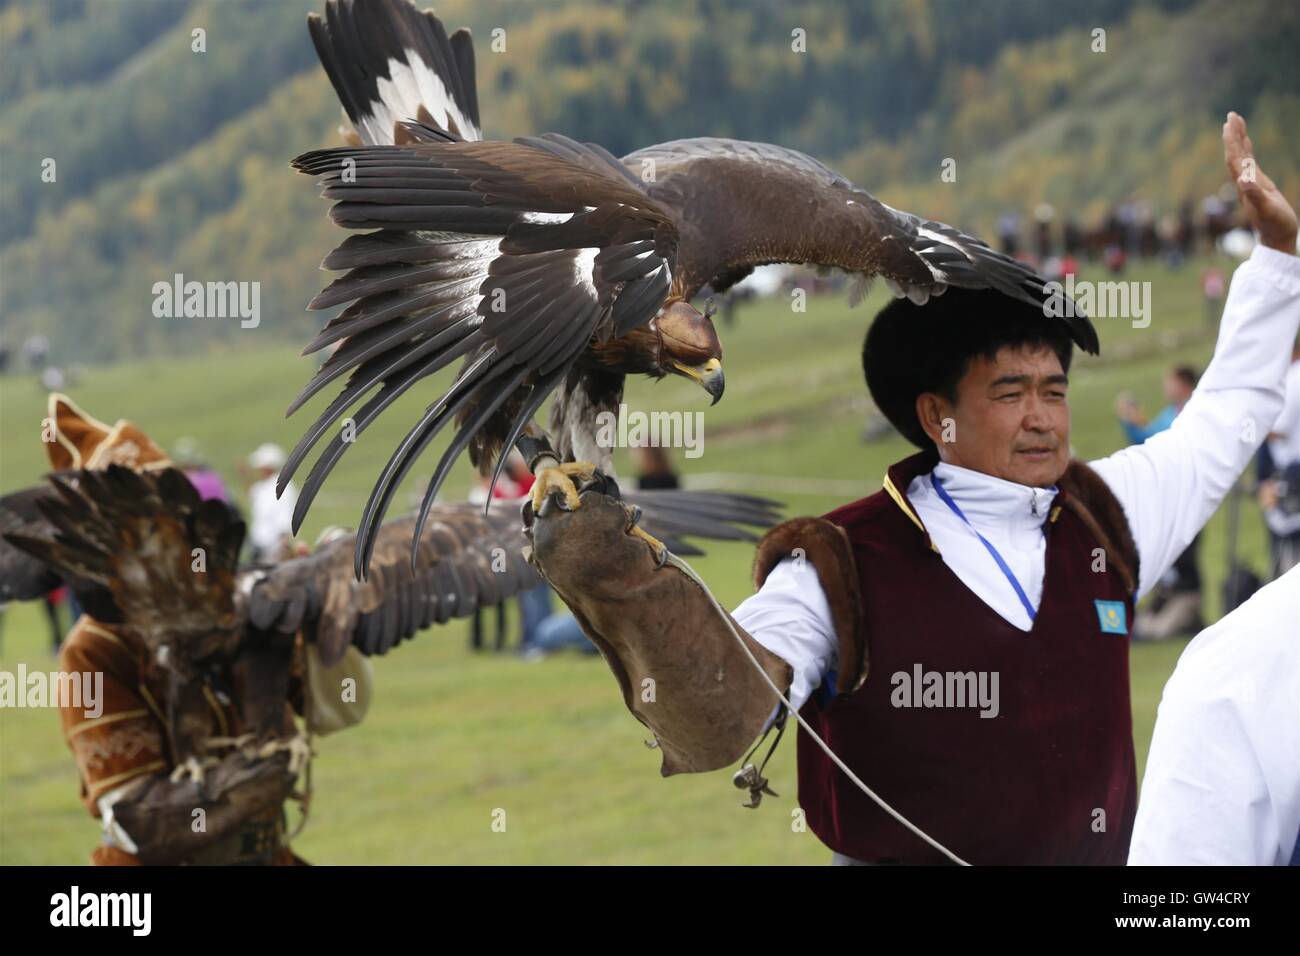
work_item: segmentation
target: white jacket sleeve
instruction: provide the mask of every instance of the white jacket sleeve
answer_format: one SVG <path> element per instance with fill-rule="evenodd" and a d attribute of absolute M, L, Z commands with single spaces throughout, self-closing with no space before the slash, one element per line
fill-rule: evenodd
<path fill-rule="evenodd" d="M 1206 523 L 1270 431 L 1284 404 L 1283 383 L 1300 319 L 1300 259 L 1259 245 L 1233 275 L 1213 358 L 1189 402 L 1166 431 L 1091 464 L 1120 501 L 1130 525 L 1139 556 L 1140 570 L 1139 597 L 1150 590 Z"/>
<path fill-rule="evenodd" d="M 732 616 L 754 639 L 792 666 L 793 678 L 787 696 L 796 711 L 801 708 L 838 657 L 837 640 L 828 601 L 813 564 L 806 561 L 797 563 L 786 557 L 773 568 L 760 590 L 737 607 Z"/>

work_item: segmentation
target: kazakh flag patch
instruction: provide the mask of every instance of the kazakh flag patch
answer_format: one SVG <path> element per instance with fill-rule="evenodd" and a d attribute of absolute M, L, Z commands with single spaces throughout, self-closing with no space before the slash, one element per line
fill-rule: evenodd
<path fill-rule="evenodd" d="M 1127 634 L 1126 615 L 1126 610 L 1124 602 L 1096 600 L 1095 604 L 1099 619 L 1101 633 Z"/>

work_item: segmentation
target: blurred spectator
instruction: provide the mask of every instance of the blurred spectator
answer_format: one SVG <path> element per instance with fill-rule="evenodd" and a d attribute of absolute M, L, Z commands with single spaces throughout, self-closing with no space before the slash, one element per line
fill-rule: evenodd
<path fill-rule="evenodd" d="M 1063 243 L 1064 251 L 1067 257 L 1076 257 L 1083 251 L 1084 243 L 1083 232 L 1077 220 L 1072 217 L 1066 217 L 1063 226 Z"/>
<path fill-rule="evenodd" d="M 660 489 L 674 489 L 681 487 L 679 477 L 673 469 L 665 451 L 662 447 L 648 446 L 632 446 L 631 452 L 639 488 L 643 490 Z"/>
<path fill-rule="evenodd" d="M 1054 254 L 1051 232 L 1055 214 L 1054 207 L 1044 202 L 1037 205 L 1034 212 L 1035 224 L 1035 251 L 1038 258 L 1043 261 Z"/>
<path fill-rule="evenodd" d="M 1019 241 L 1018 237 L 1020 226 L 1020 215 L 1012 210 L 1004 213 L 999 218 L 997 228 L 1002 252 L 1008 256 L 1015 257 L 1019 251 Z"/>
<path fill-rule="evenodd" d="M 179 467 L 194 486 L 203 500 L 218 500 L 231 505 L 231 496 L 220 474 L 206 463 L 200 446 L 197 440 L 188 435 L 178 440 L 173 450 L 172 461 Z"/>
<path fill-rule="evenodd" d="M 553 614 L 541 622 L 535 633 L 534 640 L 521 649 L 521 656 L 530 661 L 538 661 L 553 653 L 566 649 L 574 649 L 583 654 L 594 655 L 599 652 L 588 638 L 572 614 L 568 613 Z"/>
<path fill-rule="evenodd" d="M 253 562 L 270 563 L 281 560 L 292 551 L 292 517 L 297 498 L 296 489 L 292 482 L 288 483 L 281 497 L 276 498 L 276 478 L 286 459 L 284 451 L 275 443 L 263 443 L 246 460 L 238 465 L 241 473 L 247 483 L 251 517 L 249 534 Z"/>
<path fill-rule="evenodd" d="M 1132 444 L 1140 444 L 1155 434 L 1168 428 L 1190 398 L 1196 386 L 1197 376 L 1195 370 L 1187 366 L 1179 366 L 1166 371 L 1163 382 L 1163 392 L 1167 404 L 1153 419 L 1148 420 L 1137 403 L 1129 393 L 1122 393 L 1116 401 L 1116 412 L 1126 436 Z"/>
<path fill-rule="evenodd" d="M 1202 629 L 1202 583 L 1198 564 L 1199 534 L 1167 571 L 1136 615 L 1133 628 L 1133 640 L 1162 640 Z M 1150 421 L 1146 418 L 1137 402 L 1127 393 L 1119 395 L 1116 402 L 1116 412 L 1125 435 L 1132 444 L 1139 444 L 1169 427 L 1191 397 L 1198 379 L 1196 371 L 1188 366 L 1178 366 L 1167 371 L 1162 384 L 1167 405 Z"/>
<path fill-rule="evenodd" d="M 1123 273 L 1127 262 L 1127 255 L 1124 249 L 1119 243 L 1108 245 L 1104 254 L 1104 262 L 1107 269 L 1114 275 L 1119 275 Z"/>
<path fill-rule="evenodd" d="M 1292 361 L 1285 378 L 1285 404 L 1265 444 L 1264 462 L 1259 474 L 1260 480 L 1258 498 L 1269 534 L 1272 576 L 1277 577 L 1300 563 L 1300 342 L 1293 348 Z"/>
<path fill-rule="evenodd" d="M 80 608 L 71 600 L 72 592 L 65 584 L 44 596 L 43 603 L 51 634 L 51 653 L 58 655 L 64 634 L 80 616 Z M 64 605 L 68 606 L 71 616 L 66 626 L 61 622 L 59 608 Z"/>
<path fill-rule="evenodd" d="M 1223 302 L 1227 287 L 1227 279 L 1222 269 L 1212 265 L 1203 272 L 1201 279 L 1201 286 L 1205 309 L 1205 317 L 1207 324 L 1217 327 L 1221 316 Z"/>
<path fill-rule="evenodd" d="M 30 335 L 23 343 L 22 350 L 24 361 L 29 370 L 39 372 L 43 370 L 48 359 L 49 341 L 45 335 Z"/>
<path fill-rule="evenodd" d="M 539 626 L 553 615 L 550 587 L 542 583 L 535 588 L 520 592 L 516 598 L 520 612 L 520 629 L 519 646 L 522 651 L 534 644 Z M 511 449 L 504 468 L 492 492 L 492 500 L 511 500 L 520 498 L 530 492 L 535 478 L 517 450 Z M 487 499 L 490 477 L 477 474 L 468 498 L 472 503 L 483 504 Z M 471 625 L 471 647 L 480 650 L 483 643 L 482 633 L 485 610 L 475 611 Z M 505 606 L 503 601 L 496 606 L 497 620 L 495 646 L 498 651 L 503 649 L 505 637 Z"/>

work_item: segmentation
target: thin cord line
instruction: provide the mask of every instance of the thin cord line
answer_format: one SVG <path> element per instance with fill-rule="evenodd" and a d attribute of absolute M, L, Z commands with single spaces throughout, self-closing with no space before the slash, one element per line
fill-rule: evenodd
<path fill-rule="evenodd" d="M 666 552 L 666 561 L 681 570 L 701 588 L 714 608 L 720 615 L 750 661 L 805 731 L 809 734 L 826 754 L 850 779 L 859 789 L 897 821 L 929 845 L 960 866 L 971 865 L 935 840 L 897 811 L 871 789 L 838 757 L 793 707 L 765 670 L 744 641 L 727 613 L 720 605 L 712 593 L 687 562 L 671 552 Z"/>

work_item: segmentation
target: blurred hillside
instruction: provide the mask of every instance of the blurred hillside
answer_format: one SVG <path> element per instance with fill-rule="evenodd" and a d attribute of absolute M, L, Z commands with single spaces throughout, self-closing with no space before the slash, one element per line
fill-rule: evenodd
<path fill-rule="evenodd" d="M 505 136 L 552 129 L 623 152 L 664 139 L 708 133 L 771 141 L 813 152 L 892 205 L 944 219 L 991 238 L 998 215 L 1010 208 L 1027 215 L 1042 200 L 1082 217 L 1098 217 L 1111 203 L 1137 197 L 1166 211 L 1215 191 L 1223 183 L 1219 126 L 1229 107 L 1245 114 L 1263 163 L 1291 196 L 1300 195 L 1300 70 L 1300 5 L 1280 0 L 1091 0 L 1066 7 L 1029 0 L 855 0 L 820 0 L 809 4 L 715 0 L 569 0 L 563 3 L 450 0 L 436 7 L 450 28 L 469 25 L 476 37 L 482 110 L 488 135 Z M 200 350 L 253 335 L 302 341 L 323 319 L 302 310 L 325 279 L 315 267 L 338 239 L 311 184 L 287 167 L 294 154 L 335 141 L 341 112 L 307 39 L 305 14 L 324 5 L 306 0 L 2 0 L 0 6 L 0 314 L 10 348 L 35 331 L 49 336 L 54 361 L 89 361 Z M 154 318 L 152 286 L 178 273 L 192 281 L 260 281 L 262 325 L 254 332 L 231 320 Z M 956 160 L 956 182 L 939 179 L 946 158 Z M 56 161 L 56 182 L 41 181 L 44 159 Z M 806 53 L 791 50 L 795 29 L 806 31 Z M 206 52 L 192 51 L 194 29 L 205 30 Z M 1092 51 L 1096 28 L 1105 29 L 1106 53 Z"/>

